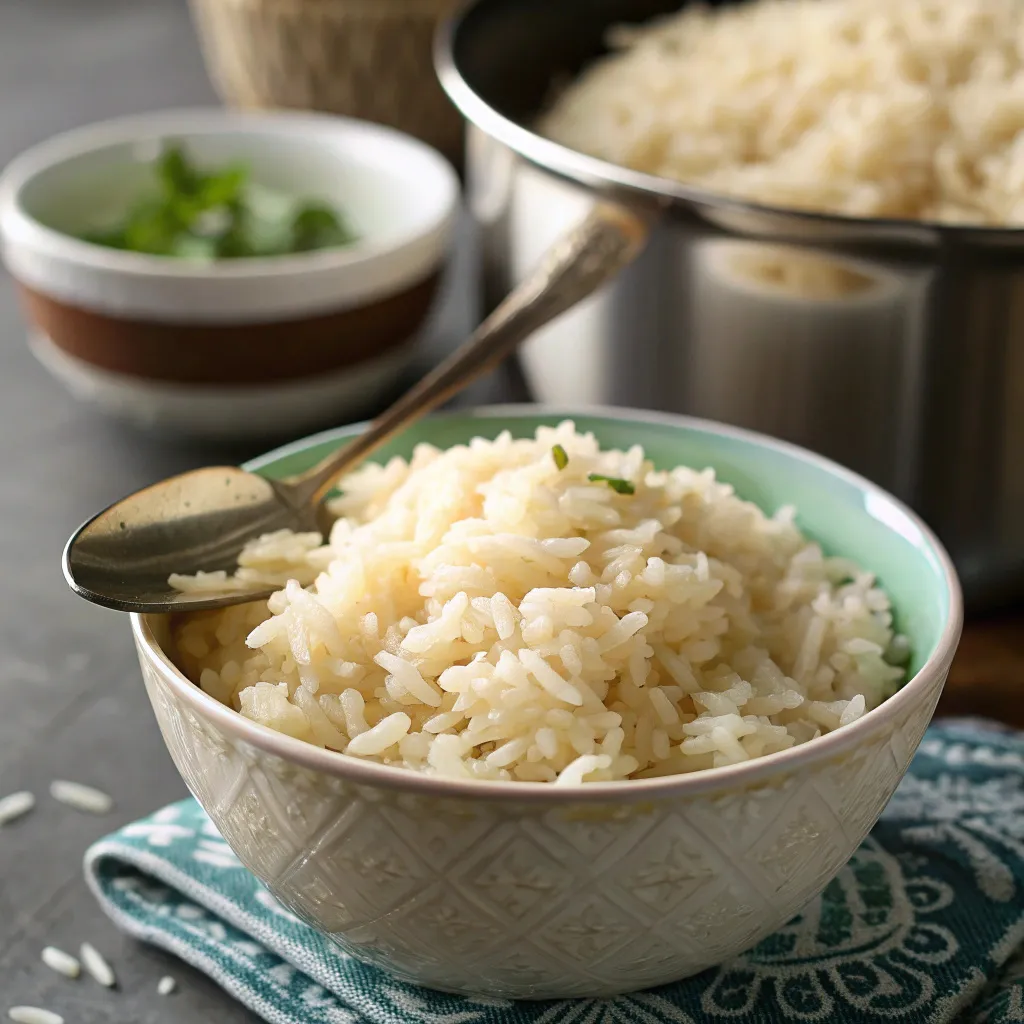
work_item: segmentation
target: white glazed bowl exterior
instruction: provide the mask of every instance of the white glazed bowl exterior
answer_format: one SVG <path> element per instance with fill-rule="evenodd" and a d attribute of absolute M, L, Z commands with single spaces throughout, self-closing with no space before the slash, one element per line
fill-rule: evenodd
<path fill-rule="evenodd" d="M 534 999 L 608 996 L 671 982 L 731 959 L 780 927 L 826 886 L 872 828 L 904 774 L 934 712 L 959 639 L 963 609 L 953 566 L 925 525 L 905 511 L 935 551 L 950 594 L 950 614 L 936 648 L 921 669 L 898 693 L 856 723 L 807 744 L 741 765 L 683 776 L 621 783 L 593 783 L 568 790 L 541 784 L 449 781 L 346 757 L 265 729 L 216 701 L 181 675 L 164 653 L 169 637 L 167 620 L 133 617 L 134 634 L 147 690 L 168 749 L 184 780 L 238 856 L 285 906 L 348 953 L 411 982 L 462 994 Z M 626 411 L 588 410 L 612 418 L 666 422 L 799 453 L 797 449 L 742 431 L 681 417 Z M 509 417 L 554 410 L 508 406 Z"/>
<path fill-rule="evenodd" d="M 933 713 L 948 670 L 948 662 L 918 674 L 911 692 L 831 757 L 827 742 L 808 747 L 805 757 L 783 770 L 766 765 L 740 785 L 727 769 L 654 787 L 623 782 L 614 796 L 595 800 L 579 792 L 517 799 L 513 783 L 505 799 L 449 792 L 442 782 L 403 787 L 401 779 L 365 781 L 342 755 L 297 758 L 287 738 L 269 734 L 203 694 L 162 658 L 146 620 L 137 620 L 135 633 L 145 684 L 168 749 L 184 780 L 236 854 L 287 908 L 352 955 L 413 983 L 464 994 L 528 999 L 608 996 L 672 982 L 728 960 L 779 928 L 834 877 L 876 821 L 904 774 Z"/>
<path fill-rule="evenodd" d="M 259 385 L 194 385 L 152 381 L 104 370 L 61 350 L 45 334 L 33 333 L 28 341 L 30 349 L 39 362 L 77 398 L 98 408 L 110 417 L 156 433 L 169 433 L 177 437 L 228 443 L 294 436 L 333 419 L 370 416 L 397 388 L 415 356 L 416 339 L 376 357 L 317 377 Z"/>

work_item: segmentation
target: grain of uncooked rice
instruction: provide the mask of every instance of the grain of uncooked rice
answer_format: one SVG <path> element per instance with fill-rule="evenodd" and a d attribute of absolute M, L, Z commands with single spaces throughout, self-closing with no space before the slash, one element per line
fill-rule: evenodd
<path fill-rule="evenodd" d="M 82 965 L 92 978 L 105 987 L 112 988 L 117 983 L 113 970 L 104 958 L 89 942 L 81 944 L 80 953 Z"/>
<path fill-rule="evenodd" d="M 0 828 L 31 811 L 35 805 L 35 799 L 32 793 L 27 791 L 19 791 L 0 799 Z"/>
<path fill-rule="evenodd" d="M 95 788 L 78 783 L 64 780 L 54 780 L 50 786 L 51 796 L 58 801 L 82 811 L 97 814 L 105 814 L 113 808 L 113 799 L 107 794 Z"/>
<path fill-rule="evenodd" d="M 80 963 L 75 957 L 53 946 L 46 946 L 41 953 L 41 959 L 46 965 L 56 972 L 73 979 L 78 977 L 80 973 Z"/>
<path fill-rule="evenodd" d="M 170 976 L 165 976 L 158 981 L 157 990 L 158 995 L 165 996 L 172 994 L 176 988 L 176 982 L 174 978 Z"/>
<path fill-rule="evenodd" d="M 759 0 L 713 8 L 696 3 L 646 26 L 617 27 L 608 34 L 612 53 L 588 69 L 560 96 L 538 126 L 544 134 L 572 148 L 627 167 L 771 205 L 873 217 L 921 218 L 956 223 L 1021 226 L 1024 218 L 1024 4 L 1016 0 Z"/>
<path fill-rule="evenodd" d="M 286 533 L 263 538 L 243 555 L 244 567 L 283 587 L 269 601 L 194 615 L 175 624 L 175 655 L 186 674 L 210 694 L 259 724 L 353 756 L 452 778 L 576 784 L 706 770 L 777 752 L 855 721 L 899 687 L 906 673 L 885 660 L 895 638 L 888 600 L 870 575 L 845 559 L 828 557 L 798 530 L 791 507 L 767 516 L 707 470 L 656 471 L 640 449 L 601 451 L 594 437 L 567 424 L 539 429 L 534 439 L 477 440 L 442 451 L 420 444 L 411 459 L 366 466 L 344 480 L 329 543 L 317 545 Z M 629 481 L 633 493 L 621 493 L 592 475 Z M 199 591 L 214 586 L 209 580 L 179 578 L 177 585 Z M 550 453 L 561 445 L 569 460 L 561 470 Z"/>
<path fill-rule="evenodd" d="M 8 1011 L 8 1018 L 16 1024 L 64 1024 L 64 1019 L 56 1013 L 42 1008 L 29 1006 L 13 1006 Z"/>

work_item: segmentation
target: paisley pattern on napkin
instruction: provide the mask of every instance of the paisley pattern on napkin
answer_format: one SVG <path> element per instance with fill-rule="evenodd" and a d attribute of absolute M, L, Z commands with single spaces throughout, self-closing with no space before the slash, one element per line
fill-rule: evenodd
<path fill-rule="evenodd" d="M 726 966 L 673 985 L 616 999 L 526 1003 L 456 997 L 404 984 L 347 956 L 284 909 L 238 861 L 195 800 L 172 805 L 96 843 L 86 854 L 86 877 L 105 911 L 124 931 L 169 950 L 216 980 L 233 996 L 273 1024 L 664 1024 L 800 1022 L 964 1021 L 973 1024 L 1024 1022 L 1024 736 L 970 722 L 933 726 L 878 826 L 824 892 L 781 930 Z"/>

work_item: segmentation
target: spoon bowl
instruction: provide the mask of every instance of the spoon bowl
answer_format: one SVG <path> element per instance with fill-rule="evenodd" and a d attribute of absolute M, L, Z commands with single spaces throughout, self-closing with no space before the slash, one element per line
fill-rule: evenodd
<path fill-rule="evenodd" d="M 120 611 L 135 612 L 161 605 L 167 612 L 207 609 L 268 596 L 276 587 L 226 581 L 224 592 L 188 593 L 169 586 L 170 575 L 222 571 L 232 574 L 244 544 L 256 537 L 282 529 L 323 532 L 318 517 L 320 506 L 302 502 L 288 481 L 274 481 L 235 467 L 208 467 L 170 478 L 132 495 L 87 522 L 71 537 L 64 551 L 63 566 L 66 579 L 74 591 L 90 601 Z"/>

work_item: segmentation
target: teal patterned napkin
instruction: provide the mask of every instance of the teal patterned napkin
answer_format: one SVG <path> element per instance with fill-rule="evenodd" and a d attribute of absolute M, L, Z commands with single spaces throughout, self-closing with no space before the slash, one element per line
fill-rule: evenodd
<path fill-rule="evenodd" d="M 235 857 L 194 800 L 174 804 L 101 840 L 86 853 L 87 879 L 106 913 L 128 933 L 170 951 L 211 977 L 252 1010 L 273 1024 L 674 1024 L 770 1022 L 956 1022 L 994 1024 L 1024 1021 L 1024 735 L 963 721 L 932 727 L 880 823 L 825 892 L 782 930 L 730 964 L 675 985 L 616 999 L 534 1003 L 459 998 L 410 986 L 346 956 L 281 907 Z"/>

